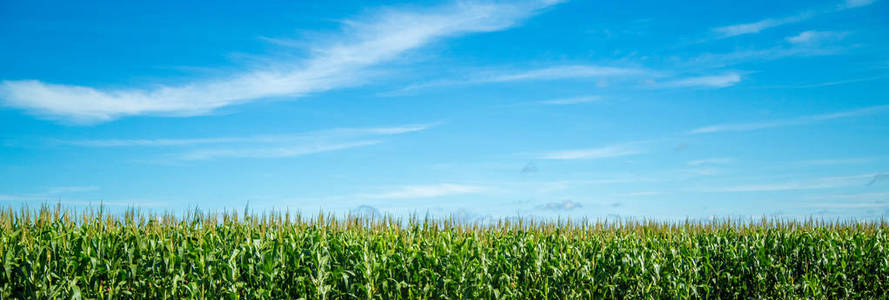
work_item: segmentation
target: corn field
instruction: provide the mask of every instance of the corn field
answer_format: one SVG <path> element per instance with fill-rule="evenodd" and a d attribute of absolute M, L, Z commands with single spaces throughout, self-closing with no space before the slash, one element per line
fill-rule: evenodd
<path fill-rule="evenodd" d="M 114 215 L 91 209 L 79 210 L 46 207 L 39 209 L 8 209 L 0 211 L 1 299 L 128 299 L 132 298 L 175 299 L 190 298 L 227 299 L 521 299 L 721 298 L 725 299 L 848 298 L 886 299 L 889 295 L 889 236 L 886 222 L 853 223 L 784 221 L 695 223 L 633 222 L 610 223 L 588 222 L 503 222 L 487 225 L 459 224 L 448 220 L 337 218 L 321 215 L 310 218 L 282 213 L 249 216 L 235 212 L 215 214 L 195 212 L 182 216 L 144 214 L 134 210 Z"/>

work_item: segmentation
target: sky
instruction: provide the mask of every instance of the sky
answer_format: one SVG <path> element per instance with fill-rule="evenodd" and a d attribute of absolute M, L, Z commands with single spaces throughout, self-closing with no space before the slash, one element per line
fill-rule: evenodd
<path fill-rule="evenodd" d="M 248 5 L 239 1 L 103 1 L 73 2 L 36 0 L 0 2 L 0 205 L 13 207 L 60 203 L 72 207 L 138 208 L 161 211 L 209 210 L 298 211 L 305 214 L 371 212 L 394 215 L 450 216 L 480 223 L 510 217 L 577 219 L 811 218 L 869 220 L 889 217 L 889 3 L 881 0 L 811 1 L 464 1 L 378 2 L 356 1 L 265 1 Z"/>

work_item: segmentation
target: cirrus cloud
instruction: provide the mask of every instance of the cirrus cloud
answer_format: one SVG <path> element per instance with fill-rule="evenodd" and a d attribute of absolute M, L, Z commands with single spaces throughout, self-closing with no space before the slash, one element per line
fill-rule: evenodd
<path fill-rule="evenodd" d="M 427 9 L 386 9 L 368 17 L 344 21 L 343 34 L 328 41 L 317 42 L 318 46 L 310 49 L 308 58 L 298 61 L 276 61 L 273 67 L 245 70 L 230 77 L 195 81 L 152 88 L 132 88 L 106 89 L 86 86 L 50 83 L 37 80 L 0 81 L 0 104 L 52 118 L 81 123 L 92 123 L 109 121 L 123 117 L 141 115 L 188 116 L 207 114 L 219 108 L 272 98 L 295 97 L 364 83 L 367 68 L 398 59 L 400 55 L 445 38 L 474 33 L 498 31 L 514 26 L 523 19 L 558 1 L 529 1 L 528 2 L 494 3 L 461 2 Z"/>

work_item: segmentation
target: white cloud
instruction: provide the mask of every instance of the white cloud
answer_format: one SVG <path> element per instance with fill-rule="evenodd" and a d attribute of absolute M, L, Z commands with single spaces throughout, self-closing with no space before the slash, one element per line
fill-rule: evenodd
<path fill-rule="evenodd" d="M 613 145 L 597 148 L 565 150 L 551 152 L 540 155 L 539 159 L 562 160 L 591 159 L 596 159 L 618 157 L 639 154 L 644 152 L 635 147 L 625 144 L 621 144 L 619 145 Z"/>
<path fill-rule="evenodd" d="M 37 195 L 24 195 L 4 194 L 0 194 L 0 201 L 46 201 L 51 200 L 55 196 Z"/>
<path fill-rule="evenodd" d="M 798 164 L 808 166 L 819 166 L 830 165 L 853 164 L 860 164 L 871 163 L 876 160 L 873 158 L 838 158 L 834 159 L 826 159 L 812 160 L 800 161 L 796 163 Z"/>
<path fill-rule="evenodd" d="M 790 119 L 758 122 L 727 124 L 713 125 L 697 128 L 689 132 L 693 134 L 710 133 L 732 131 L 750 131 L 778 127 L 803 125 L 836 119 L 853 117 L 871 114 L 881 112 L 889 109 L 889 105 L 879 105 L 847 111 L 827 114 L 806 116 Z"/>
<path fill-rule="evenodd" d="M 875 0 L 846 0 L 842 6 L 840 7 L 843 8 L 852 8 L 866 6 L 871 4 L 875 2 Z"/>
<path fill-rule="evenodd" d="M 649 72 L 641 69 L 602 66 L 582 65 L 566 65 L 564 66 L 557 66 L 527 71 L 518 72 L 510 74 L 502 74 L 478 79 L 477 82 L 507 82 L 533 80 L 556 80 L 561 79 L 584 78 L 618 77 L 623 76 L 640 75 Z"/>
<path fill-rule="evenodd" d="M 832 194 L 824 195 L 813 195 L 806 198 L 813 200 L 831 200 L 835 202 L 824 202 L 810 203 L 812 202 L 801 203 L 802 206 L 829 208 L 872 208 L 889 206 L 889 192 L 873 192 L 869 193 Z"/>
<path fill-rule="evenodd" d="M 819 203 L 808 205 L 812 207 L 835 208 L 870 208 L 885 207 L 889 206 L 889 202 L 873 202 L 869 203 Z"/>
<path fill-rule="evenodd" d="M 646 192 L 635 192 L 621 193 L 615 194 L 612 196 L 619 197 L 641 197 L 656 196 L 665 194 L 662 192 L 648 191 Z"/>
<path fill-rule="evenodd" d="M 862 175 L 816 178 L 812 179 L 777 183 L 755 184 L 715 187 L 699 189 L 698 191 L 705 192 L 764 192 L 785 191 L 806 190 L 827 189 L 854 186 L 859 185 L 863 186 L 868 178 L 872 178 L 875 174 L 862 174 Z"/>
<path fill-rule="evenodd" d="M 539 207 L 546 210 L 563 211 L 569 211 L 583 207 L 580 203 L 568 200 L 560 202 L 551 202 L 545 204 Z"/>
<path fill-rule="evenodd" d="M 889 192 L 872 192 L 870 193 L 860 193 L 838 194 L 831 194 L 823 195 L 825 194 L 814 195 L 807 197 L 807 199 L 818 200 L 841 200 L 846 201 L 851 200 L 855 201 L 874 200 L 889 200 Z"/>
<path fill-rule="evenodd" d="M 168 203 L 164 202 L 138 200 L 120 201 L 106 201 L 102 200 L 98 201 L 82 200 L 78 200 L 79 197 L 72 194 L 96 191 L 100 189 L 98 186 L 60 186 L 53 187 L 41 192 L 17 194 L 0 194 L 0 201 L 40 202 L 53 204 L 58 203 L 65 205 L 73 205 L 84 206 L 88 205 L 96 207 L 100 205 L 107 206 L 136 207 L 153 207 L 168 206 Z"/>
<path fill-rule="evenodd" d="M 432 198 L 455 195 L 474 194 L 488 190 L 485 187 L 472 185 L 452 184 L 446 184 L 422 185 L 412 185 L 399 187 L 391 191 L 373 194 L 368 194 L 358 195 L 362 198 L 379 199 L 401 199 L 424 198 Z"/>
<path fill-rule="evenodd" d="M 712 68 L 723 67 L 753 61 L 764 61 L 780 59 L 790 57 L 808 57 L 834 55 L 847 51 L 851 47 L 841 45 L 809 44 L 793 44 L 789 46 L 780 46 L 764 49 L 744 49 L 726 53 L 704 53 L 684 63 L 685 67 Z M 728 76 L 735 73 L 730 73 L 723 75 L 727 80 L 732 78 Z"/>
<path fill-rule="evenodd" d="M 726 164 L 730 163 L 734 161 L 734 159 L 730 158 L 707 158 L 709 159 L 705 159 L 695 160 L 687 162 L 688 165 L 693 166 L 703 165 L 716 164 Z"/>
<path fill-rule="evenodd" d="M 712 31 L 723 38 L 732 37 L 741 35 L 758 33 L 764 30 L 787 24 L 802 22 L 820 15 L 841 11 L 852 8 L 862 7 L 872 4 L 875 0 L 846 0 L 841 4 L 831 9 L 811 10 L 801 12 L 791 16 L 780 18 L 768 18 L 755 22 L 731 25 L 713 28 Z"/>
<path fill-rule="evenodd" d="M 98 186 L 58 186 L 54 187 L 51 187 L 42 192 L 22 194 L 0 194 L 0 201 L 40 201 L 59 200 L 62 196 L 66 196 L 72 194 L 96 191 L 100 189 Z"/>
<path fill-rule="evenodd" d="M 728 73 L 726 74 L 681 78 L 659 83 L 655 83 L 654 86 L 659 87 L 681 88 L 688 87 L 709 87 L 718 88 L 731 86 L 741 81 L 741 76 L 736 73 Z"/>
<path fill-rule="evenodd" d="M 233 143 L 266 140 L 271 138 L 271 136 L 243 137 L 239 138 L 235 137 L 223 138 L 199 138 L 177 139 L 116 139 L 94 140 L 59 140 L 53 141 L 62 144 L 85 147 L 139 147 L 152 146 L 156 147 L 165 146 L 185 146 L 207 144 Z"/>
<path fill-rule="evenodd" d="M 328 134 L 351 135 L 392 135 L 401 134 L 425 130 L 438 125 L 441 123 L 436 123 L 418 124 L 406 125 L 394 127 L 382 127 L 360 128 L 343 128 L 320 131 L 316 134 Z"/>
<path fill-rule="evenodd" d="M 622 176 L 618 177 L 611 177 L 596 179 L 568 180 L 551 181 L 537 182 L 531 185 L 527 182 L 510 183 L 510 190 L 520 190 L 523 188 L 530 186 L 540 192 L 547 193 L 566 190 L 578 187 L 588 187 L 592 185 L 605 185 L 637 183 L 658 181 L 659 179 L 633 176 Z"/>
<path fill-rule="evenodd" d="M 788 17 L 775 19 L 771 18 L 766 19 L 750 23 L 739 24 L 713 28 L 713 31 L 722 37 L 730 37 L 748 34 L 758 33 L 764 30 L 786 24 L 803 21 L 815 16 L 816 14 L 812 12 L 804 12 L 802 13 Z"/>
<path fill-rule="evenodd" d="M 714 168 L 696 167 L 698 168 L 693 168 L 678 170 L 677 171 L 678 174 L 686 174 L 692 176 L 712 176 L 724 173 L 724 170 Z"/>
<path fill-rule="evenodd" d="M 844 38 L 848 33 L 844 32 L 828 31 L 822 31 L 808 30 L 794 36 L 786 38 L 787 41 L 794 44 L 814 44 L 821 43 L 827 41 L 834 41 L 839 40 Z"/>
<path fill-rule="evenodd" d="M 390 95 L 399 95 L 411 91 L 435 87 L 468 85 L 490 83 L 500 83 L 530 81 L 543 81 L 577 79 L 623 79 L 642 76 L 654 76 L 653 72 L 644 69 L 636 68 L 592 65 L 574 64 L 576 65 L 562 65 L 550 66 L 536 69 L 516 70 L 472 70 L 467 72 L 477 74 L 467 78 L 446 80 L 438 80 L 410 85 L 393 92 L 385 94 Z"/>
<path fill-rule="evenodd" d="M 109 139 L 87 140 L 57 140 L 56 143 L 86 147 L 154 147 L 187 146 L 214 144 L 258 143 L 288 143 L 303 142 L 315 140 L 323 140 L 383 135 L 394 135 L 420 131 L 433 127 L 436 123 L 429 124 L 417 124 L 389 127 L 347 128 L 341 128 L 324 130 L 295 134 L 262 135 L 239 137 L 182 138 L 178 139 L 163 138 L 159 139 Z"/>
<path fill-rule="evenodd" d="M 97 186 L 59 186 L 57 187 L 51 187 L 47 192 L 47 194 L 58 194 L 75 193 L 95 191 L 101 189 Z"/>
<path fill-rule="evenodd" d="M 729 186 L 714 188 L 708 188 L 701 190 L 707 192 L 758 192 L 777 191 L 800 190 L 823 189 L 847 186 L 850 186 L 847 184 L 839 184 L 832 182 L 784 182 L 786 183 L 755 184 L 747 185 Z"/>
<path fill-rule="evenodd" d="M 822 82 L 806 84 L 784 85 L 774 85 L 764 86 L 762 87 L 775 88 L 816 88 L 821 87 L 842 85 L 856 83 L 872 81 L 884 79 L 889 77 L 889 75 L 882 75 L 868 77 L 855 78 L 840 80 Z"/>
<path fill-rule="evenodd" d="M 561 98 L 542 101 L 538 102 L 541 104 L 556 105 L 563 105 L 580 104 L 594 102 L 602 100 L 597 96 L 580 96 L 582 97 Z"/>
<path fill-rule="evenodd" d="M 375 140 L 368 140 L 364 141 L 357 141 L 338 143 L 322 143 L 303 145 L 291 145 L 275 147 L 245 147 L 230 149 L 201 149 L 187 152 L 177 156 L 178 159 L 191 161 L 198 160 L 205 160 L 223 158 L 280 158 L 293 157 L 352 148 L 368 146 L 381 143 L 381 141 Z"/>
<path fill-rule="evenodd" d="M 248 70 L 230 77 L 143 89 L 134 88 L 104 89 L 82 86 L 47 83 L 35 80 L 7 81 L 0 82 L 0 97 L 4 105 L 51 117 L 84 123 L 108 121 L 127 116 L 150 115 L 186 116 L 206 114 L 219 108 L 273 97 L 297 97 L 312 93 L 361 84 L 365 79 L 362 73 L 368 68 L 397 58 L 407 52 L 445 38 L 464 34 L 502 30 L 513 26 L 523 19 L 556 1 L 531 2 L 503 4 L 459 2 L 429 9 L 411 10 L 387 9 L 367 18 L 345 21 L 342 35 L 329 41 L 317 41 L 305 60 L 294 62 L 276 62 L 273 67 Z"/>
<path fill-rule="evenodd" d="M 467 78 L 459 79 L 437 80 L 410 85 L 395 91 L 382 94 L 388 96 L 405 94 L 412 91 L 436 87 L 470 85 L 492 83 L 501 83 L 535 81 L 575 80 L 595 80 L 597 86 L 607 86 L 618 82 L 624 86 L 637 86 L 641 84 L 649 88 L 673 88 L 706 87 L 720 88 L 733 85 L 741 81 L 741 76 L 734 72 L 716 75 L 707 75 L 692 77 L 684 77 L 668 72 L 632 67 L 621 67 L 590 65 L 560 65 L 528 70 L 498 70 L 494 71 L 474 70 L 467 70 L 466 73 L 477 74 Z M 572 104 L 592 102 L 598 99 L 591 97 L 578 97 L 538 102 L 542 104 Z M 655 80 L 664 80 L 659 82 Z"/>
<path fill-rule="evenodd" d="M 193 161 L 226 158 L 286 158 L 353 148 L 369 146 L 381 143 L 380 136 L 395 135 L 426 130 L 438 123 L 383 127 L 351 128 L 339 128 L 295 134 L 246 136 L 242 137 L 226 137 L 163 139 L 116 139 L 82 140 L 60 140 L 54 142 L 62 144 L 85 147 L 181 147 L 188 149 L 184 152 L 167 155 L 165 160 L 170 159 L 178 161 Z"/>

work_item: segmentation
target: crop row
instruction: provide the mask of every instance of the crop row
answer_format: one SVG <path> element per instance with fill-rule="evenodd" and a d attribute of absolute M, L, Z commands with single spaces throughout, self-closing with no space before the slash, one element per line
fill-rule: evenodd
<path fill-rule="evenodd" d="M 886 222 L 856 223 L 782 222 L 778 221 L 694 223 L 623 222 L 619 223 L 567 223 L 503 222 L 488 225 L 460 224 L 445 220 L 405 220 L 354 217 L 337 219 L 321 216 L 309 219 L 280 213 L 253 217 L 236 213 L 153 216 L 132 211 L 122 215 L 45 208 L 0 211 L 0 251 L 3 271 L 0 275 L 0 299 L 31 298 L 138 298 L 171 299 L 189 298 L 264 299 L 296 298 L 319 299 L 564 299 L 637 298 L 889 298 L 889 236 Z"/>

